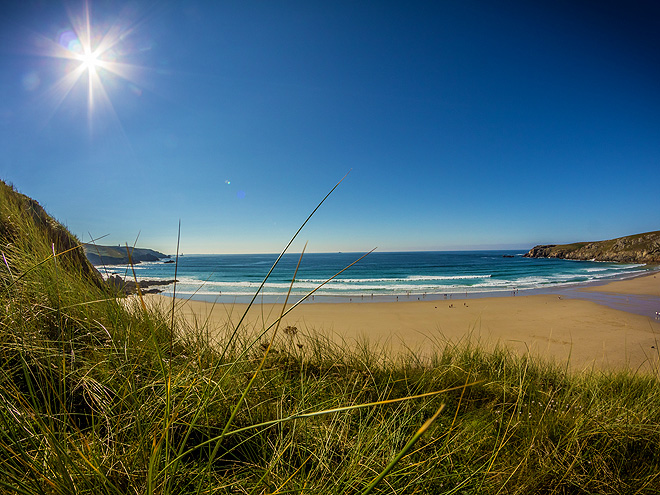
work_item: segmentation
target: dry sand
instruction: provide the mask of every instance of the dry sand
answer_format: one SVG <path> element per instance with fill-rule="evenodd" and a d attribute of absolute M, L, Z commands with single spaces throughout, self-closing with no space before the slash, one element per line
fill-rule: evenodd
<path fill-rule="evenodd" d="M 531 295 L 527 296 L 478 298 L 473 299 L 374 303 L 303 303 L 284 318 L 281 328 L 294 325 L 301 333 L 320 333 L 335 341 L 352 345 L 365 341 L 395 352 L 410 349 L 421 354 L 431 353 L 436 346 L 468 339 L 488 347 L 503 344 L 522 354 L 526 352 L 568 366 L 574 370 L 591 369 L 653 369 L 659 362 L 660 321 L 606 307 L 591 301 L 562 298 L 556 295 Z M 177 311 L 181 317 L 207 324 L 211 331 L 221 332 L 229 318 L 236 322 L 246 306 L 241 304 L 227 305 L 193 301 L 179 301 Z M 635 294 L 659 294 L 660 277 L 650 276 L 615 282 L 594 290 Z M 247 319 L 250 325 L 263 329 L 263 322 L 272 323 L 280 313 L 281 305 L 264 304 L 252 307 Z M 171 304 L 171 299 L 160 296 L 150 296 L 151 301 Z"/>

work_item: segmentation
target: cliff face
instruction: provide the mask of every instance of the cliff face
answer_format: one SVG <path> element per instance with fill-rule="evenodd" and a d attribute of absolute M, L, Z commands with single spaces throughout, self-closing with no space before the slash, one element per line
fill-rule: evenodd
<path fill-rule="evenodd" d="M 660 263 L 660 231 L 632 235 L 604 241 L 590 242 L 582 242 L 560 245 L 539 245 L 534 247 L 523 256 L 533 258 L 557 258 L 575 260 L 586 260 L 641 263 Z"/>

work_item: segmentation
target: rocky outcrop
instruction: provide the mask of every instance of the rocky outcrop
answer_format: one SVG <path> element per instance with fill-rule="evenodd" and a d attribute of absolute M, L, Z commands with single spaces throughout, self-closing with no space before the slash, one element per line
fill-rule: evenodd
<path fill-rule="evenodd" d="M 91 263 L 98 266 L 108 265 L 129 264 L 138 264 L 142 262 L 152 262 L 170 258 L 170 256 L 151 249 L 141 248 L 135 248 L 123 246 L 105 246 L 93 244 L 84 244 L 85 254 Z"/>
<path fill-rule="evenodd" d="M 141 280 L 136 285 L 135 281 L 128 279 L 124 279 L 117 275 L 110 275 L 106 281 L 120 295 L 128 295 L 138 293 L 138 286 L 142 294 L 159 293 L 163 291 L 154 287 L 174 284 L 175 280 Z"/>
<path fill-rule="evenodd" d="M 531 258 L 557 258 L 575 260 L 588 260 L 635 263 L 660 263 L 660 231 L 632 235 L 604 241 L 588 242 L 579 242 L 571 244 L 555 245 L 539 245 L 534 247 L 523 256 Z"/>

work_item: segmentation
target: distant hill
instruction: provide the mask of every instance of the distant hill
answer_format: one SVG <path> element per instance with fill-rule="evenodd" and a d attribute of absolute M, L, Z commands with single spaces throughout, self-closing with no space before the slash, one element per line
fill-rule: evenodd
<path fill-rule="evenodd" d="M 557 258 L 575 260 L 586 260 L 643 263 L 660 263 L 660 231 L 627 236 L 609 240 L 592 242 L 578 242 L 570 244 L 556 245 L 539 245 L 534 247 L 523 256 L 533 258 Z"/>
<path fill-rule="evenodd" d="M 151 249 L 141 248 L 128 248 L 131 254 L 130 261 L 126 246 L 105 246 L 93 244 L 84 244 L 84 250 L 86 255 L 90 262 L 95 265 L 108 265 L 127 264 L 131 262 L 137 264 L 144 262 L 158 261 L 162 259 L 170 258 L 170 256 Z"/>

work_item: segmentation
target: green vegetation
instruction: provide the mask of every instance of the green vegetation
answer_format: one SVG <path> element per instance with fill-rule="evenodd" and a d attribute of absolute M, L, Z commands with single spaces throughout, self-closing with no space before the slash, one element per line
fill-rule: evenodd
<path fill-rule="evenodd" d="M 610 240 L 591 242 L 577 242 L 569 244 L 555 245 L 539 245 L 532 248 L 525 256 L 530 257 L 540 257 L 579 260 L 587 260 L 642 263 L 660 263 L 660 231 L 655 231 L 622 237 Z"/>
<path fill-rule="evenodd" d="M 167 310 L 144 306 L 139 298 L 116 299 L 79 256 L 74 239 L 51 220 L 42 223 L 27 199 L 2 184 L 0 199 L 2 265 L 0 279 L 0 493 L 47 494 L 367 493 L 471 494 L 526 493 L 660 493 L 660 390 L 657 371 L 640 376 L 631 371 L 572 375 L 559 367 L 497 349 L 492 353 L 466 343 L 438 347 L 434 357 L 422 360 L 412 353 L 394 358 L 367 344 L 348 349 L 298 329 L 229 328 L 213 329 L 172 319 Z"/>

